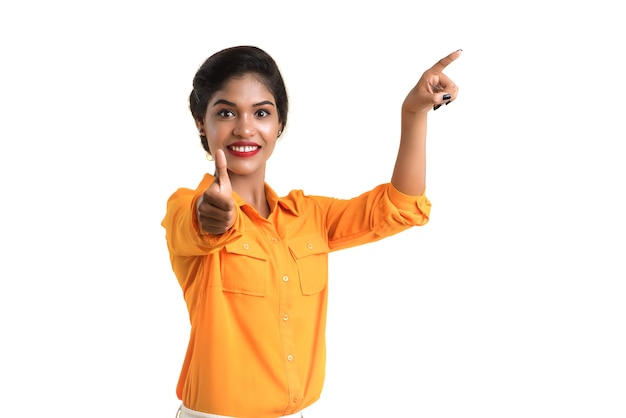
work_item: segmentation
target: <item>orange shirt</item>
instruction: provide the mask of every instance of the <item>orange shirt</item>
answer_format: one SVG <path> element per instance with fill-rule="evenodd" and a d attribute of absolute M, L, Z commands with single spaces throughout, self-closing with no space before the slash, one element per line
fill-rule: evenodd
<path fill-rule="evenodd" d="M 426 196 L 406 196 L 389 184 L 380 185 L 371 191 L 349 200 L 304 195 L 302 191 L 293 191 L 282 199 L 266 184 L 266 193 L 272 213 L 266 220 L 236 194 L 237 217 L 232 229 L 221 235 L 209 235 L 200 230 L 195 213 L 197 200 L 213 181 L 213 176 L 207 174 L 196 190 L 180 188 L 168 199 L 166 214 L 163 221 L 172 267 L 182 289 L 188 309 L 191 326 L 190 340 L 177 387 L 177 395 L 188 408 L 201 412 L 238 417 L 272 418 L 297 412 L 320 398 L 325 372 L 325 338 L 327 303 L 328 252 L 375 241 L 428 221 L 431 205 Z"/>

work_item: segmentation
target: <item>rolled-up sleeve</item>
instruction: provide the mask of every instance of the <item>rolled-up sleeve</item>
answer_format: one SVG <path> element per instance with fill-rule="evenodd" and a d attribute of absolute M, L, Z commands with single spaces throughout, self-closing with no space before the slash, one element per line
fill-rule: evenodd
<path fill-rule="evenodd" d="M 414 196 L 405 194 L 396 189 L 392 184 L 387 184 L 385 188 L 389 202 L 396 208 L 398 213 L 402 218 L 403 222 L 407 222 L 412 226 L 421 226 L 426 224 L 430 218 L 431 203 L 425 194 L 418 196 Z"/>

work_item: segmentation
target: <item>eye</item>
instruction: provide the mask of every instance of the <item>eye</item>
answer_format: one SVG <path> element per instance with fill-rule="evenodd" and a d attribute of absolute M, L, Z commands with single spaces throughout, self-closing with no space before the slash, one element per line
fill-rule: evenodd
<path fill-rule="evenodd" d="M 229 118 L 234 116 L 234 112 L 230 111 L 232 110 L 224 109 L 222 109 L 217 112 L 217 114 L 218 116 L 224 118 Z"/>
<path fill-rule="evenodd" d="M 256 116 L 260 118 L 265 118 L 270 115 L 270 112 L 264 109 L 260 109 L 256 112 Z"/>

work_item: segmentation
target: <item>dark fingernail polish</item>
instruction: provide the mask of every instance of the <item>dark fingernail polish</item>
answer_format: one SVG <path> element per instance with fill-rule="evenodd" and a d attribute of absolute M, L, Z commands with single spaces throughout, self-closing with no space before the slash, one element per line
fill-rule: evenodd
<path fill-rule="evenodd" d="M 450 101 L 448 101 L 444 104 L 447 105 L 452 102 Z"/>
<path fill-rule="evenodd" d="M 451 99 L 451 95 L 449 94 L 444 94 L 443 96 L 443 100 L 449 100 Z"/>
<path fill-rule="evenodd" d="M 433 110 L 436 110 L 442 106 L 441 104 L 437 104 L 433 106 Z"/>

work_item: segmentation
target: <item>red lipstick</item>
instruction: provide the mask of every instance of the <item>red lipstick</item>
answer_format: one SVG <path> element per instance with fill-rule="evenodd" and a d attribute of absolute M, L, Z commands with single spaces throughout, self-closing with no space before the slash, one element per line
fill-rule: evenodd
<path fill-rule="evenodd" d="M 241 141 L 229 145 L 226 147 L 230 154 L 239 157 L 250 157 L 256 155 L 260 151 L 261 147 L 257 144 L 252 142 L 247 142 Z"/>

